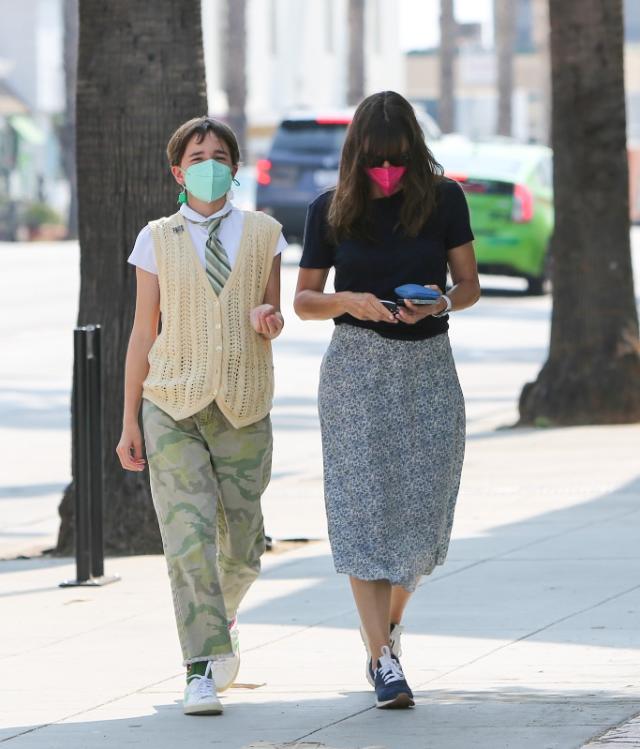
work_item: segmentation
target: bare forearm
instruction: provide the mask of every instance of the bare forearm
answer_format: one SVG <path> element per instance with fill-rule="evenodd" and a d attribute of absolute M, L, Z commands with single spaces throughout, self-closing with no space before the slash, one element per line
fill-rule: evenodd
<path fill-rule="evenodd" d="M 468 279 L 470 280 L 462 280 L 456 283 L 450 290 L 446 292 L 452 303 L 452 309 L 458 311 L 470 307 L 477 302 L 480 296 L 480 286 L 476 280 Z"/>
<path fill-rule="evenodd" d="M 133 332 L 130 339 L 127 351 L 125 366 L 124 401 L 123 424 L 138 422 L 138 417 L 142 396 L 143 383 L 149 371 L 148 355 L 155 339 L 145 335 L 137 334 Z"/>
<path fill-rule="evenodd" d="M 297 293 L 294 302 L 294 310 L 299 317 L 304 320 L 326 320 L 341 316 L 347 312 L 347 307 L 348 297 L 350 292 L 325 293 L 306 289 Z"/>

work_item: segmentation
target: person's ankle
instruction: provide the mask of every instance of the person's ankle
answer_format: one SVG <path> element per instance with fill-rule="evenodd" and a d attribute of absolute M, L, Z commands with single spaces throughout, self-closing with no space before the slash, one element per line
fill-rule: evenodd
<path fill-rule="evenodd" d="M 197 675 L 204 677 L 208 663 L 208 661 L 198 661 L 187 665 L 187 681 L 192 677 Z"/>

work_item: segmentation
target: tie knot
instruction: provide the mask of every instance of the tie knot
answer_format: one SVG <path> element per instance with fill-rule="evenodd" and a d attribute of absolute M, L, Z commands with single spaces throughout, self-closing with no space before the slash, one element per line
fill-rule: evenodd
<path fill-rule="evenodd" d="M 208 232 L 210 236 L 216 233 L 222 221 L 228 214 L 227 212 L 221 216 L 219 216 L 212 218 L 205 222 L 203 222 L 206 227 Z"/>

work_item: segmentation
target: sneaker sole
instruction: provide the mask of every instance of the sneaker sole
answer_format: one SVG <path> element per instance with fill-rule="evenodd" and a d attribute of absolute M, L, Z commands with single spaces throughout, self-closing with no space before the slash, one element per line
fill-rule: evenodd
<path fill-rule="evenodd" d="M 404 709 L 414 707 L 415 703 L 408 693 L 400 693 L 392 700 L 382 702 L 380 701 L 376 701 L 376 707 L 380 709 Z"/>
<path fill-rule="evenodd" d="M 196 705 L 184 708 L 184 715 L 219 715 L 223 713 L 223 706 L 218 703 L 203 703 L 205 704 Z"/>

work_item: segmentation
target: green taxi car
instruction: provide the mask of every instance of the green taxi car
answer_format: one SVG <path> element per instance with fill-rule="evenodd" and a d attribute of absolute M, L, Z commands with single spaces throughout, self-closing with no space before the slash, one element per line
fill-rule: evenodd
<path fill-rule="evenodd" d="M 517 144 L 509 141 L 473 142 L 457 136 L 447 136 L 430 144 L 436 158 L 444 167 L 446 175 L 458 181 L 465 192 L 469 205 L 479 271 L 482 273 L 520 277 L 527 280 L 529 294 L 542 294 L 548 271 L 549 256 L 548 251 L 554 221 L 552 175 L 552 151 L 544 146 Z"/>

